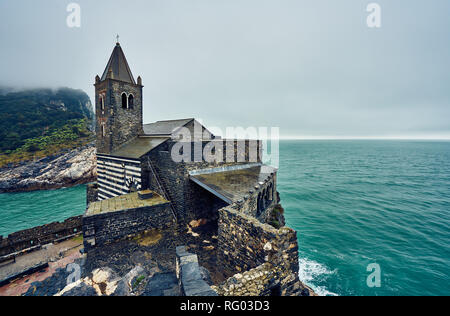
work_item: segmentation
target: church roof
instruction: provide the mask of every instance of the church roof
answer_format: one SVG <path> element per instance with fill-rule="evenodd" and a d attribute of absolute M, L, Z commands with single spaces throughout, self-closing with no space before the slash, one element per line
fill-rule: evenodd
<path fill-rule="evenodd" d="M 144 134 L 147 135 L 154 135 L 163 136 L 161 135 L 171 136 L 174 131 L 184 126 L 194 120 L 193 118 L 189 118 L 187 119 L 174 120 L 164 121 L 159 121 L 154 123 L 148 124 L 143 125 Z"/>
<path fill-rule="evenodd" d="M 138 159 L 147 153 L 160 145 L 164 142 L 170 138 L 164 137 L 137 137 L 131 141 L 121 146 L 112 152 L 110 155 L 116 157 L 123 158 Z"/>
<path fill-rule="evenodd" d="M 117 43 L 113 51 L 103 74 L 101 78 L 102 81 L 108 78 L 122 81 L 134 84 L 136 83 L 130 69 L 123 51 L 119 43 Z"/>
<path fill-rule="evenodd" d="M 263 184 L 273 173 L 277 172 L 277 169 L 267 165 L 259 164 L 248 164 L 246 165 L 240 165 L 221 167 L 205 170 L 196 170 L 190 172 L 190 180 L 197 184 L 218 197 L 227 203 L 230 204 L 243 199 L 250 192 L 248 191 L 258 185 Z"/>

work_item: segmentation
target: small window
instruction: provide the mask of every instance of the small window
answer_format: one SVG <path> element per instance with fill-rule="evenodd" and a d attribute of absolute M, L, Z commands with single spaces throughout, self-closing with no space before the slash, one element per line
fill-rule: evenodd
<path fill-rule="evenodd" d="M 134 103 L 134 98 L 132 94 L 130 94 L 128 98 L 128 107 L 129 109 L 133 109 Z"/>
<path fill-rule="evenodd" d="M 99 101 L 100 106 L 101 110 L 104 110 L 104 101 L 103 96 L 100 96 Z"/>
<path fill-rule="evenodd" d="M 102 136 L 105 137 L 106 135 L 105 126 L 103 123 L 101 126 L 102 132 Z"/>
<path fill-rule="evenodd" d="M 122 108 L 127 109 L 128 107 L 128 101 L 126 93 L 123 93 L 122 96 Z"/>

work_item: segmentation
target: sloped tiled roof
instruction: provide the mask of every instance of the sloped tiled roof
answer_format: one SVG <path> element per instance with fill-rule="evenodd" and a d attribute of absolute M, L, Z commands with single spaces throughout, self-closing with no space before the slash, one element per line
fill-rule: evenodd
<path fill-rule="evenodd" d="M 119 43 L 117 43 L 113 51 L 103 74 L 101 79 L 102 81 L 109 78 L 126 82 L 136 84 L 133 76 L 130 69 L 123 51 Z"/>
<path fill-rule="evenodd" d="M 138 137 L 123 145 L 111 153 L 111 156 L 123 158 L 139 159 L 141 157 L 167 140 L 170 138 L 164 137 Z"/>
<path fill-rule="evenodd" d="M 159 121 L 154 123 L 148 124 L 143 125 L 144 134 L 147 135 L 159 135 L 157 136 L 165 135 L 170 136 L 176 130 L 184 126 L 195 119 L 191 118 L 187 118 L 189 119 L 172 120 L 168 121 Z"/>

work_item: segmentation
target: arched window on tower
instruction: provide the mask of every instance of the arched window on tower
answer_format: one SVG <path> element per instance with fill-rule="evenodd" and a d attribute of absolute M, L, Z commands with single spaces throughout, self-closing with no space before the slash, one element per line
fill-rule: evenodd
<path fill-rule="evenodd" d="M 130 94 L 128 98 L 128 107 L 129 109 L 133 109 L 134 103 L 134 98 L 132 94 Z"/>
<path fill-rule="evenodd" d="M 104 110 L 104 99 L 102 95 L 99 97 L 99 102 L 101 110 Z"/>
<path fill-rule="evenodd" d="M 122 93 L 122 108 L 127 109 L 128 107 L 128 101 L 126 93 Z"/>
<path fill-rule="evenodd" d="M 105 125 L 103 123 L 101 126 L 102 133 L 102 137 L 105 137 L 106 135 Z"/>

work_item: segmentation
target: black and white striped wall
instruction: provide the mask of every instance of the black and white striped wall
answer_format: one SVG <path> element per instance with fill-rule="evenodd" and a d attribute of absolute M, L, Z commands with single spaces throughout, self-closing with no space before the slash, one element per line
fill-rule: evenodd
<path fill-rule="evenodd" d="M 105 155 L 97 155 L 97 168 L 98 178 L 97 180 L 99 189 L 98 190 L 98 199 L 102 200 L 130 193 L 134 190 L 141 190 L 141 183 L 142 173 L 140 161 L 138 160 L 118 158 Z"/>

